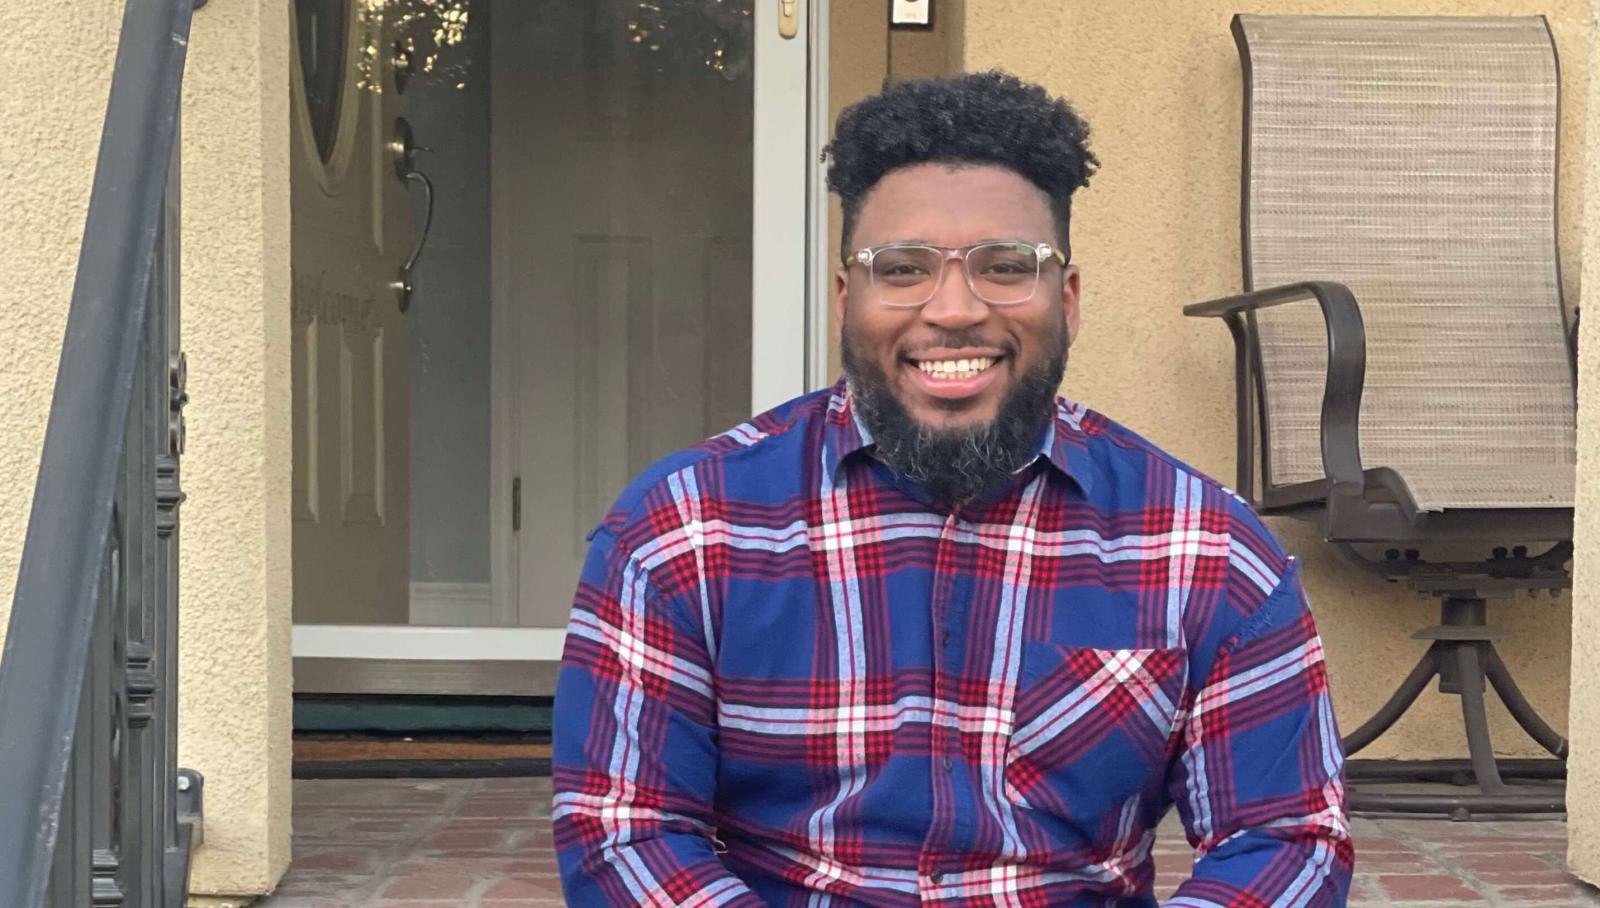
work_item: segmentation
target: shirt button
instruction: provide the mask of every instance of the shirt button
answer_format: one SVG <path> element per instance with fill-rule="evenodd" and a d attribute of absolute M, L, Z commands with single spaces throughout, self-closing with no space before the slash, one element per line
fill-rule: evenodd
<path fill-rule="evenodd" d="M 930 879 L 932 883 L 937 884 L 941 883 L 944 876 L 943 871 L 936 871 L 930 874 Z"/>
<path fill-rule="evenodd" d="M 942 760 L 944 770 L 948 772 L 952 770 L 953 766 L 953 761 L 951 757 L 946 757 Z"/>
<path fill-rule="evenodd" d="M 951 637 L 950 632 L 946 631 L 941 634 L 941 645 L 948 645 Z"/>

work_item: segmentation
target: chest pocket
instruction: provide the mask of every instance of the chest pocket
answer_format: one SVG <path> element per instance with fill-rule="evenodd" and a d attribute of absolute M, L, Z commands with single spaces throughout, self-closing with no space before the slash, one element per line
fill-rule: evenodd
<path fill-rule="evenodd" d="M 1014 730 L 1006 746 L 1005 786 L 1008 797 L 1020 806 L 1066 816 L 1068 808 L 1081 818 L 1106 815 L 1148 784 L 1154 774 L 1164 775 L 1168 748 L 1186 678 L 1187 651 L 1180 648 L 1140 649 L 1107 649 L 1068 647 L 1042 641 L 1025 641 L 1019 675 Z"/>

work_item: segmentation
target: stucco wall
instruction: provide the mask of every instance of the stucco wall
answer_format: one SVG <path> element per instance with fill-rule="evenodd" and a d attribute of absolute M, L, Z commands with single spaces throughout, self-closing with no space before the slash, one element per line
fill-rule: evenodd
<path fill-rule="evenodd" d="M 196 893 L 263 891 L 288 862 L 289 737 L 287 268 L 286 0 L 212 0 L 194 19 L 189 52 L 183 130 L 183 333 L 190 364 L 187 455 L 182 466 L 188 501 L 182 511 L 180 761 L 206 776 L 206 843 L 196 857 L 192 880 Z M 0 350 L 0 491 L 0 636 L 8 618 L 82 233 L 121 16 L 118 0 L 76 0 L 34 15 L 10 17 L 0 35 L 0 121 L 9 125 L 0 150 L 0 173 L 8 174 L 6 216 L 0 219 L 0 322 L 6 325 Z"/>
<path fill-rule="evenodd" d="M 274 883 L 289 860 L 291 722 L 290 605 L 291 592 L 289 319 L 288 0 L 212 0 L 196 14 L 191 37 L 184 109 L 183 330 L 189 365 L 188 449 L 183 468 L 188 499 L 183 512 L 180 759 L 206 775 L 206 840 L 193 868 L 192 887 L 196 893 L 258 893 Z"/>
<path fill-rule="evenodd" d="M 7 404 L 0 408 L 0 642 L 4 637 L 10 612 L 84 224 L 122 7 L 120 0 L 92 0 L 50 9 L 50 14 L 13 17 L 0 32 L 0 123 L 6 123 L 7 139 L 0 143 L 0 174 L 6 174 L 6 214 L 0 221 L 0 266 L 7 279 L 0 282 L 0 323 L 5 325 L 0 351 L 0 390 Z M 50 73 L 49 90 L 42 90 L 41 71 Z"/>
<path fill-rule="evenodd" d="M 1234 470 L 1231 344 L 1222 325 L 1182 318 L 1182 304 L 1237 292 L 1241 287 L 1238 223 L 1240 74 L 1228 22 L 1241 7 L 1235 0 L 1048 4 L 1010 0 L 967 0 L 963 68 L 1003 67 L 1069 98 L 1090 122 L 1102 170 L 1074 205 L 1073 252 L 1083 271 L 1084 332 L 1073 353 L 1064 392 L 1133 427 L 1208 474 L 1231 482 Z M 1343 730 L 1351 730 L 1383 702 L 1424 648 L 1410 633 L 1437 620 L 1437 606 L 1348 566 L 1321 542 L 1314 527 L 1282 520 L 1273 525 L 1286 547 L 1305 558 L 1307 586 L 1325 643 L 1336 706 Z M 1259 0 L 1248 8 L 1258 13 L 1550 15 L 1564 79 L 1560 222 L 1569 302 L 1576 302 L 1581 215 L 1582 155 L 1588 71 L 1587 0 Z M 1570 613 L 1566 597 L 1492 604 L 1490 620 L 1511 630 L 1501 650 L 1530 699 L 1558 729 L 1566 726 Z M 1458 700 L 1430 691 L 1403 721 L 1361 755 L 1423 757 L 1465 753 Z M 1492 726 L 1497 748 L 1518 756 L 1539 754 L 1495 703 Z"/>
<path fill-rule="evenodd" d="M 1592 883 L 1600 883 L 1600 652 L 1586 642 L 1600 639 L 1600 557 L 1600 482 L 1579 482 L 1576 517 L 1574 610 L 1569 734 L 1572 756 L 1569 760 L 1568 805 L 1569 863 L 1575 874 Z M 1600 359 L 1600 320 L 1592 316 L 1580 325 L 1579 353 L 1579 439 L 1578 460 L 1580 477 L 1600 476 Z M 1588 287 L 1600 287 L 1600 119 L 1598 115 L 1588 121 L 1585 142 L 1583 265 L 1582 279 Z M 1589 0 L 1590 56 L 1600 55 L 1600 0 Z M 1590 71 L 1588 97 L 1600 97 L 1600 67 Z"/>

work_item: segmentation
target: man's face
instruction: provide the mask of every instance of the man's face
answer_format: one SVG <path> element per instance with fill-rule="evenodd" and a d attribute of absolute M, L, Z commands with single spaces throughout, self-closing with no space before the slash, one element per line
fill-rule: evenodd
<path fill-rule="evenodd" d="M 960 261 L 949 260 L 943 280 L 931 299 L 920 308 L 894 308 L 880 304 L 863 265 L 841 269 L 836 276 L 835 319 L 843 328 L 847 370 L 881 372 L 884 388 L 921 432 L 966 434 L 992 425 L 1010 396 L 1031 376 L 1036 378 L 1077 334 L 1079 319 L 1077 269 L 1048 261 L 1041 266 L 1039 282 L 1031 298 L 1012 305 L 992 306 L 975 295 L 962 275 Z M 863 201 L 851 242 L 852 249 L 898 242 L 917 242 L 954 248 L 993 239 L 1057 245 L 1049 201 L 1035 185 L 1008 169 L 992 166 L 955 166 L 934 163 L 911 166 L 884 176 Z M 953 360 L 993 361 L 978 374 L 967 377 L 938 376 L 927 364 Z"/>

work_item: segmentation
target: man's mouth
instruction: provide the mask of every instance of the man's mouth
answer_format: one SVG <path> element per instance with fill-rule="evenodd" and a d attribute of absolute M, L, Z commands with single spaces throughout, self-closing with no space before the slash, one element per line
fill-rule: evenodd
<path fill-rule="evenodd" d="M 996 350 L 971 350 L 947 349 L 929 351 L 919 355 L 907 357 L 904 362 L 909 374 L 910 386 L 925 396 L 945 401 L 947 406 L 959 401 L 972 401 L 1003 378 L 1006 354 Z"/>
<path fill-rule="evenodd" d="M 989 356 L 967 358 L 913 361 L 913 365 L 935 381 L 956 381 L 974 378 L 999 362 L 999 357 Z"/>

